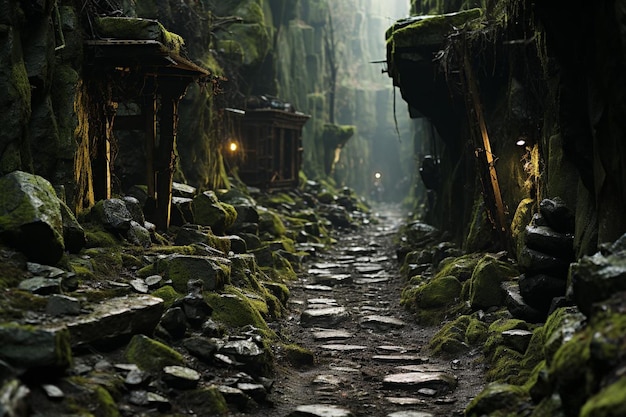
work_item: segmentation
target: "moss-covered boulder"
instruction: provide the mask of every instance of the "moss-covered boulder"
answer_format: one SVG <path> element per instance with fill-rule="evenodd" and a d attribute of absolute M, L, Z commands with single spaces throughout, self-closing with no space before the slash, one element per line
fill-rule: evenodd
<path fill-rule="evenodd" d="M 626 377 L 623 376 L 615 382 L 609 385 L 590 398 L 581 409 L 580 413 L 580 417 L 609 417 L 626 415 Z"/>
<path fill-rule="evenodd" d="M 472 346 L 478 346 L 486 341 L 488 334 L 488 329 L 487 325 L 476 318 L 468 315 L 463 315 L 444 325 L 433 337 L 429 343 L 429 347 L 434 355 L 456 355 L 467 350 Z"/>
<path fill-rule="evenodd" d="M 430 309 L 439 308 L 452 305 L 458 302 L 462 286 L 455 276 L 442 276 L 432 280 L 418 289 L 415 294 L 415 302 L 418 309 Z"/>
<path fill-rule="evenodd" d="M 264 207 L 258 207 L 259 221 L 259 233 L 261 236 L 265 235 L 271 239 L 280 237 L 286 235 L 286 228 L 280 216 L 275 211 L 268 209 Z"/>
<path fill-rule="evenodd" d="M 288 360 L 290 364 L 296 367 L 301 367 L 313 365 L 315 358 L 313 352 L 296 344 L 290 344 L 282 346 L 286 359 Z"/>
<path fill-rule="evenodd" d="M 206 191 L 194 197 L 192 204 L 194 222 L 200 225 L 210 226 L 213 232 L 218 235 L 224 234 L 225 230 L 232 226 L 236 219 L 237 213 L 234 207 L 228 204 L 220 202 L 213 191 Z"/>
<path fill-rule="evenodd" d="M 182 355 L 168 346 L 156 340 L 150 338 L 142 334 L 136 334 L 131 340 L 127 346 L 124 353 L 125 358 L 132 363 L 136 364 L 140 369 L 153 372 L 160 372 L 166 366 L 172 366 L 176 365 L 181 366 L 185 363 Z"/>
<path fill-rule="evenodd" d="M 206 301 L 213 310 L 212 318 L 217 321 L 221 322 L 228 326 L 238 328 L 250 325 L 262 330 L 269 332 L 269 328 L 258 308 L 256 308 L 253 302 L 234 287 L 225 287 L 226 292 L 221 294 L 205 292 L 204 296 Z"/>
<path fill-rule="evenodd" d="M 65 249 L 63 234 L 63 224 L 60 203 L 51 184 L 44 178 L 21 171 L 15 171 L 0 178 L 0 238 L 12 246 L 21 251 L 32 261 L 47 264 L 56 264 L 61 258 Z"/>
<path fill-rule="evenodd" d="M 46 369 L 61 372 L 68 368 L 72 362 L 72 356 L 70 340 L 70 334 L 67 328 L 61 327 L 54 329 L 42 329 L 34 326 L 5 323 L 0 326 L 0 358 L 15 368 L 28 370 L 39 369 Z"/>
<path fill-rule="evenodd" d="M 477 396 L 470 402 L 465 411 L 465 417 L 499 416 L 503 417 L 516 415 L 520 406 L 529 400 L 528 395 L 522 387 L 507 384 L 495 383 L 491 383 Z"/>
<path fill-rule="evenodd" d="M 213 385 L 208 386 L 192 390 L 183 392 L 178 398 L 181 403 L 185 405 L 185 409 L 191 410 L 195 415 L 212 416 L 225 416 L 229 414 L 229 410 L 227 402 L 217 386 Z"/>
<path fill-rule="evenodd" d="M 585 317 L 577 309 L 564 307 L 556 310 L 549 316 L 543 328 L 543 352 L 546 362 L 550 365 L 556 352 L 560 349 L 562 345 L 573 337 L 584 325 Z"/>
<path fill-rule="evenodd" d="M 172 281 L 172 285 L 175 290 L 180 293 L 187 293 L 187 284 L 190 280 L 199 279 L 203 281 L 203 289 L 208 291 L 221 289 L 226 284 L 230 281 L 231 265 L 228 259 L 219 257 L 215 257 L 173 254 L 159 259 L 156 262 L 151 268 L 141 269 L 141 274 L 146 276 L 156 274 L 160 274 Z"/>
<path fill-rule="evenodd" d="M 473 272 L 478 262 L 481 258 L 481 255 L 476 253 L 471 253 L 450 260 L 442 264 L 441 268 L 435 276 L 435 278 L 443 276 L 454 276 L 459 282 L 464 282 L 471 278 Z"/>
<path fill-rule="evenodd" d="M 501 283 L 519 276 L 519 273 L 515 267 L 509 263 L 499 260 L 495 256 L 487 254 L 477 264 L 472 274 L 469 298 L 471 307 L 476 310 L 481 309 L 485 309 L 495 306 L 503 306 L 505 299 L 505 295 L 501 287 Z"/>

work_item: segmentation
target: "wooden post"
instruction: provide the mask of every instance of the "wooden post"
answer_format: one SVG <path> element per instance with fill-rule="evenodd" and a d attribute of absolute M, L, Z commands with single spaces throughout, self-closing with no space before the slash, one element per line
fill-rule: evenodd
<path fill-rule="evenodd" d="M 490 142 L 486 126 L 483 115 L 477 88 L 475 80 L 473 76 L 472 68 L 466 51 L 464 54 L 464 71 L 469 88 L 471 97 L 481 133 L 486 160 L 496 208 L 497 224 L 500 232 L 504 234 L 507 230 L 507 225 L 504 208 L 495 166 L 495 162 L 491 150 Z"/>
<path fill-rule="evenodd" d="M 145 97 L 144 105 L 142 110 L 144 114 L 145 122 L 145 135 L 146 157 L 146 179 L 147 191 L 149 198 L 156 200 L 155 178 L 155 169 L 154 164 L 157 128 L 156 127 L 157 119 L 156 115 L 157 105 L 156 95 L 152 94 Z"/>
<path fill-rule="evenodd" d="M 158 146 L 155 155 L 156 182 L 155 187 L 157 198 L 156 202 L 155 223 L 158 229 L 165 230 L 169 227 L 171 208 L 173 174 L 175 169 L 176 157 L 174 152 L 177 132 L 178 114 L 178 105 L 181 98 L 184 94 L 190 80 L 174 78 L 169 79 L 161 78 L 158 92 L 160 96 L 160 106 L 158 110 L 159 132 Z"/>
<path fill-rule="evenodd" d="M 103 200 L 111 198 L 111 139 L 113 127 L 113 119 L 115 112 L 115 106 L 110 103 L 105 106 L 104 114 L 101 115 L 102 119 L 102 123 L 101 127 L 97 133 L 96 148 L 96 155 L 92 162 L 92 166 L 94 181 L 94 196 L 96 201 Z"/>

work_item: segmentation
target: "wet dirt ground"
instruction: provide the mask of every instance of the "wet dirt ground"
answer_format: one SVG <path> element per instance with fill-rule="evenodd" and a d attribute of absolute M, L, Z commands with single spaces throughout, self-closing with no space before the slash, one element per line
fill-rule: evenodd
<path fill-rule="evenodd" d="M 373 222 L 356 230 L 337 235 L 337 244 L 307 262 L 297 281 L 290 286 L 289 315 L 280 323 L 282 335 L 315 353 L 314 365 L 299 367 L 290 366 L 279 349 L 275 352 L 277 360 L 274 389 L 269 398 L 273 404 L 272 408 L 258 410 L 258 416 L 386 416 L 395 417 L 462 416 L 467 403 L 484 387 L 483 370 L 478 355 L 472 353 L 454 358 L 433 357 L 428 350 L 428 341 L 439 327 L 423 327 L 399 304 L 404 283 L 399 271 L 394 242 L 398 229 L 406 220 L 403 211 L 395 205 L 383 204 L 373 208 Z"/>

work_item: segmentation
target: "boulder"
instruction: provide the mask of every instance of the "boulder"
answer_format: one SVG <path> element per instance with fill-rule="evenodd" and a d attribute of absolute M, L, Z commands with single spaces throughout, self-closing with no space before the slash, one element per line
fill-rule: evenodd
<path fill-rule="evenodd" d="M 154 273 L 161 274 L 172 281 L 172 285 L 177 292 L 186 293 L 188 282 L 194 279 L 198 279 L 202 280 L 204 289 L 209 291 L 222 288 L 230 279 L 230 262 L 227 258 L 173 254 L 168 256 L 158 259 L 155 265 Z"/>
<path fill-rule="evenodd" d="M 233 206 L 225 203 L 220 203 L 217 197 L 213 191 L 206 191 L 193 198 L 192 206 L 194 218 L 194 223 L 202 225 L 210 226 L 214 233 L 220 235 L 227 229 L 233 225 L 237 217 L 237 213 Z"/>
<path fill-rule="evenodd" d="M 571 265 L 570 276 L 570 280 L 573 292 L 573 299 L 576 304 L 585 315 L 589 316 L 592 312 L 592 304 L 608 299 L 614 293 L 626 290 L 626 251 L 606 256 L 600 253 L 590 256 L 586 256 Z"/>
<path fill-rule="evenodd" d="M 158 372 L 167 366 L 181 366 L 184 361 L 183 356 L 175 350 L 160 342 L 150 338 L 142 334 L 136 334 L 127 346 L 124 355 L 127 360 L 137 365 L 140 369 L 153 372 Z"/>
<path fill-rule="evenodd" d="M 548 227 L 542 226 L 536 226 L 528 225 L 525 230 L 525 242 L 528 246 L 528 247 L 536 250 L 559 258 L 570 259 L 573 257 L 573 242 L 574 238 L 573 234 L 567 233 L 559 233 Z"/>
<path fill-rule="evenodd" d="M 61 204 L 51 184 L 45 178 L 19 171 L 15 171 L 0 178 L 0 231 L 0 238 L 12 246 L 21 251 L 32 261 L 47 264 L 56 264 L 61 258 L 65 249 L 63 234 L 63 220 L 61 210 Z"/>
<path fill-rule="evenodd" d="M 515 267 L 510 264 L 497 259 L 495 256 L 487 254 L 477 264 L 472 274 L 470 287 L 469 302 L 473 310 L 486 309 L 490 307 L 503 305 L 505 300 L 505 294 L 501 287 L 502 282 L 510 280 L 519 275 Z"/>
<path fill-rule="evenodd" d="M 111 198 L 113 199 L 102 200 L 98 201 L 95 206 L 91 210 L 91 214 L 94 219 L 102 224 L 107 229 L 118 233 L 125 236 L 130 228 L 133 218 L 124 201 L 117 198 Z"/>
<path fill-rule="evenodd" d="M 560 278 L 544 274 L 538 274 L 530 275 L 522 274 L 519 279 L 519 288 L 521 295 L 526 303 L 542 311 L 547 312 L 552 302 L 553 298 L 565 295 L 567 282 Z"/>
<path fill-rule="evenodd" d="M 556 257 L 524 246 L 520 252 L 518 258 L 518 263 L 521 270 L 529 274 L 537 274 L 542 273 L 565 278 L 570 264 L 570 260 Z"/>
<path fill-rule="evenodd" d="M 28 370 L 41 368 L 62 371 L 66 369 L 71 365 L 72 359 L 70 340 L 70 334 L 67 328 L 62 326 L 46 329 L 33 326 L 10 323 L 0 324 L 0 359 L 14 367 Z"/>
<path fill-rule="evenodd" d="M 567 207 L 562 199 L 558 197 L 550 199 L 545 199 L 540 202 L 540 213 L 550 227 L 558 232 L 565 233 L 573 233 L 575 226 L 575 217 L 573 212 Z"/>

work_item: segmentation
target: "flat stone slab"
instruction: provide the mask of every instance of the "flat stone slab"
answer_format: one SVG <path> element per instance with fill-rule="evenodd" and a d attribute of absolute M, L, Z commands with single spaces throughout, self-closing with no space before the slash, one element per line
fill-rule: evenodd
<path fill-rule="evenodd" d="M 377 345 L 376 350 L 380 352 L 385 352 L 403 354 L 413 349 L 411 349 L 403 346 L 389 345 L 381 345 L 383 346 L 378 346 Z"/>
<path fill-rule="evenodd" d="M 326 345 L 321 345 L 320 348 L 327 350 L 337 351 L 341 351 L 345 352 L 350 351 L 362 351 L 367 349 L 367 346 L 360 345 L 342 344 L 324 344 Z"/>
<path fill-rule="evenodd" d="M 344 284 L 352 282 L 352 276 L 349 274 L 344 274 L 338 273 L 340 274 L 328 274 L 314 275 L 311 281 L 318 285 L 323 285 L 334 286 L 340 284 Z"/>
<path fill-rule="evenodd" d="M 326 292 L 330 292 L 333 290 L 332 287 L 325 285 L 305 285 L 303 288 L 310 291 L 317 291 Z"/>
<path fill-rule="evenodd" d="M 341 385 L 344 381 L 339 377 L 335 375 L 329 374 L 322 374 L 316 376 L 313 381 L 313 384 L 320 385 L 328 385 L 337 386 Z"/>
<path fill-rule="evenodd" d="M 355 417 L 349 410 L 338 407 L 333 405 L 319 404 L 313 404 L 311 405 L 301 405 L 297 407 L 295 411 L 291 412 L 287 417 Z"/>
<path fill-rule="evenodd" d="M 325 298 L 321 297 L 323 298 L 316 298 L 308 299 L 306 303 L 310 306 L 320 306 L 333 307 L 338 306 L 336 299 L 329 298 Z"/>
<path fill-rule="evenodd" d="M 428 358 L 415 355 L 407 355 L 402 354 L 398 355 L 376 355 L 372 356 L 372 360 L 380 362 L 389 363 L 406 363 L 421 364 L 428 361 Z"/>
<path fill-rule="evenodd" d="M 446 373 L 430 372 L 411 372 L 407 373 L 401 373 L 388 375 L 383 378 L 383 388 L 388 389 L 397 389 L 418 390 L 422 388 L 430 388 L 436 390 L 438 394 L 446 393 L 455 389 L 457 385 L 457 377 Z"/>
<path fill-rule="evenodd" d="M 422 399 L 410 397 L 385 397 L 386 401 L 392 404 L 404 406 L 413 405 L 425 405 L 426 401 Z"/>
<path fill-rule="evenodd" d="M 344 266 L 342 264 L 335 262 L 317 262 L 319 263 L 314 263 L 312 266 L 313 269 L 318 269 L 322 270 L 329 269 L 336 269 L 341 268 Z"/>
<path fill-rule="evenodd" d="M 403 365 L 395 367 L 400 371 L 413 372 L 433 372 L 442 373 L 446 372 L 446 369 L 440 366 L 426 363 L 421 364 Z"/>
<path fill-rule="evenodd" d="M 392 317 L 377 315 L 371 315 L 365 317 L 360 320 L 360 325 L 362 328 L 375 330 L 376 331 L 382 331 L 392 329 L 397 329 L 401 328 L 405 326 L 404 322 L 398 319 Z"/>
<path fill-rule="evenodd" d="M 521 353 L 524 353 L 533 335 L 533 332 L 525 330 L 519 329 L 514 329 L 502 332 L 502 335 L 504 344 Z"/>
<path fill-rule="evenodd" d="M 348 339 L 353 337 L 353 334 L 347 331 L 343 330 L 337 330 L 327 329 L 329 330 L 324 330 L 314 331 L 313 336 L 314 340 L 319 341 L 342 340 Z"/>
<path fill-rule="evenodd" d="M 146 295 L 129 295 L 121 297 L 109 299 L 96 304 L 89 304 L 90 313 L 74 316 L 65 316 L 55 319 L 53 324 L 44 326 L 44 328 L 56 328 L 62 325 L 66 326 L 70 333 L 70 340 L 72 347 L 94 344 L 104 343 L 137 333 L 143 333 L 150 334 L 158 323 L 164 310 L 164 303 L 162 299 Z"/>
<path fill-rule="evenodd" d="M 387 417 L 434 417 L 434 415 L 430 413 L 418 411 L 398 411 L 387 415 Z"/>
<path fill-rule="evenodd" d="M 378 272 L 384 270 L 384 266 L 381 264 L 368 263 L 366 264 L 355 264 L 354 267 L 356 271 L 357 272 L 361 274 L 369 274 Z"/>
<path fill-rule="evenodd" d="M 301 327 L 311 327 L 316 326 L 327 327 L 338 324 L 348 319 L 349 315 L 345 307 L 329 307 L 325 308 L 308 309 L 302 312 L 300 320 Z"/>
<path fill-rule="evenodd" d="M 353 280 L 355 284 L 362 285 L 366 285 L 384 283 L 389 281 L 389 277 L 377 277 L 375 278 L 357 278 Z"/>

